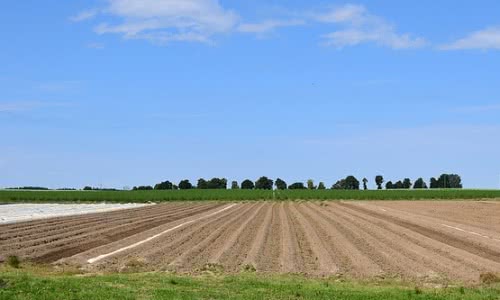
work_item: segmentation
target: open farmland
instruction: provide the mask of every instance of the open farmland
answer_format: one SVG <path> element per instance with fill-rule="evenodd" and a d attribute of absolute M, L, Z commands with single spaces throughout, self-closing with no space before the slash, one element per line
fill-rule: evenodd
<path fill-rule="evenodd" d="M 427 282 L 461 281 L 469 283 L 478 282 L 481 274 L 500 272 L 500 203 L 487 201 L 469 202 L 299 202 L 201 203 L 172 203 L 83 216 L 66 217 L 4 225 L 0 225 L 0 253 L 16 255 L 24 260 L 78 266 L 88 271 L 173 271 L 190 274 L 206 271 L 230 273 L 245 271 L 274 274 L 285 273 L 300 273 L 311 277 L 324 276 L 344 276 L 354 278 L 397 278 Z"/>

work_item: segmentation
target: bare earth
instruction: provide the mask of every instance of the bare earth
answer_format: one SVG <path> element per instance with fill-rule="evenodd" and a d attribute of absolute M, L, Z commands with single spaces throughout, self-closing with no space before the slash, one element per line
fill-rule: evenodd
<path fill-rule="evenodd" d="M 172 203 L 112 212 L 50 219 L 5 225 L 0 225 L 0 255 L 15 255 L 38 262 L 77 265 L 89 271 L 122 271 L 132 267 L 140 267 L 141 271 L 174 271 L 184 273 L 195 273 L 214 269 L 232 273 L 255 269 L 263 273 L 299 273 L 311 276 L 345 276 L 357 278 L 396 278 L 428 282 L 459 281 L 473 283 L 478 281 L 480 274 L 489 272 L 500 273 L 500 202 L 435 202 L 427 201 L 375 202 L 259 202 L 230 204 L 214 203 Z M 103 255 L 103 257 L 92 263 L 87 262 Z"/>

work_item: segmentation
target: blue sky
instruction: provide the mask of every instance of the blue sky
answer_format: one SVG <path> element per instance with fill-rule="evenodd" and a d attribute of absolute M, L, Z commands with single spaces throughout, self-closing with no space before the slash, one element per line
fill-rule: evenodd
<path fill-rule="evenodd" d="M 264 175 L 289 181 L 304 181 L 311 178 L 331 184 L 345 175 L 367 176 L 372 187 L 374 175 L 383 174 L 387 180 L 436 176 L 444 172 L 460 173 L 467 188 L 499 188 L 500 181 L 500 3 L 496 1 L 354 1 L 298 1 L 135 0 L 47 1 L 5 1 L 0 15 L 3 25 L 0 55 L 0 187 L 35 185 L 54 187 L 81 187 L 85 185 L 116 187 L 151 184 L 168 179 L 174 181 L 220 176 L 239 181 Z"/>

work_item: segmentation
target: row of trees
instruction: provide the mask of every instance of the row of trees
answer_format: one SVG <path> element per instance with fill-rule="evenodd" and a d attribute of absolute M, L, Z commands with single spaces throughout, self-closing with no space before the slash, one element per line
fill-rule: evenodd
<path fill-rule="evenodd" d="M 240 186 L 236 180 L 231 182 L 231 189 L 238 189 L 251 190 L 255 189 L 262 190 L 271 190 L 275 188 L 278 190 L 295 190 L 297 189 L 322 190 L 326 189 L 325 183 L 321 182 L 316 186 L 313 180 L 308 180 L 306 184 L 302 182 L 296 182 L 289 185 L 283 180 L 279 178 L 274 181 L 268 177 L 262 176 L 255 182 L 249 179 L 242 181 Z M 182 180 L 177 185 L 169 181 L 159 183 L 154 186 L 142 186 L 134 187 L 133 190 L 175 190 L 179 189 L 184 190 L 195 189 L 228 189 L 228 180 L 225 178 L 214 178 L 207 180 L 200 178 L 195 186 L 188 180 Z M 430 180 L 430 188 L 462 188 L 461 177 L 455 174 L 443 174 L 437 179 L 433 177 Z M 364 178 L 360 182 L 355 176 L 349 176 L 338 181 L 330 188 L 338 190 L 359 190 L 362 182 L 364 191 L 368 189 L 368 179 Z M 408 178 L 395 182 L 389 181 L 385 183 L 385 188 L 389 190 L 394 189 L 427 189 L 428 187 L 423 178 L 418 178 L 414 183 Z M 385 181 L 383 175 L 377 175 L 375 178 L 377 189 L 382 190 Z"/>

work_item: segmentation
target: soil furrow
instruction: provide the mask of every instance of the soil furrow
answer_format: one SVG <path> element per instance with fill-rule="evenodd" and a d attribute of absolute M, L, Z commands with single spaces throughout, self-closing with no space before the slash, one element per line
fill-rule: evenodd
<path fill-rule="evenodd" d="M 449 274 L 456 278 L 464 278 L 477 280 L 481 272 L 493 271 L 489 266 L 496 265 L 496 269 L 500 268 L 500 264 L 476 256 L 464 251 L 452 247 L 421 235 L 405 228 L 389 222 L 377 219 L 343 207 L 337 207 L 349 214 L 354 216 L 359 219 L 362 225 L 370 228 L 392 240 L 402 240 L 397 244 L 402 246 L 406 245 L 410 249 L 405 252 L 416 253 L 414 256 L 420 257 L 420 263 L 436 270 L 443 274 Z"/>
<path fill-rule="evenodd" d="M 359 250 L 354 243 L 353 235 L 351 234 L 347 237 L 342 230 L 342 226 L 339 226 L 338 222 L 332 220 L 332 215 L 325 212 L 324 206 L 320 206 L 311 203 L 304 206 L 304 209 L 313 221 L 314 219 L 318 230 L 323 231 L 323 234 L 328 241 L 331 251 L 337 254 L 339 261 L 338 263 L 342 274 L 349 274 L 356 277 L 363 277 L 380 275 L 383 271 L 374 261 L 370 259 L 368 254 Z"/>
<path fill-rule="evenodd" d="M 199 269 L 209 263 L 209 258 L 213 252 L 217 252 L 219 247 L 227 240 L 227 233 L 233 230 L 241 221 L 247 219 L 258 204 L 248 204 L 250 205 L 245 205 L 241 211 L 234 212 L 223 220 L 225 221 L 216 227 L 214 227 L 206 237 L 202 239 L 195 245 L 184 252 L 168 265 L 170 267 L 174 267 L 175 270 L 180 270 L 185 272 L 191 270 Z M 220 240 L 223 236 L 224 241 Z"/>
<path fill-rule="evenodd" d="M 113 219 L 108 220 L 106 216 L 102 216 L 100 221 L 87 224 L 82 228 L 76 229 L 70 227 L 68 230 L 64 230 L 65 225 L 60 229 L 60 233 L 56 234 L 54 231 L 43 234 L 34 235 L 35 239 L 29 239 L 29 237 L 20 238 L 21 242 L 18 242 L 19 238 L 8 240 L 15 243 L 20 248 L 29 248 L 44 244 L 52 243 L 66 237 L 77 238 L 83 238 L 89 235 L 105 232 L 112 229 L 117 230 L 125 226 L 132 227 L 141 226 L 146 223 L 154 223 L 177 215 L 181 215 L 188 211 L 201 210 L 211 206 L 199 206 L 187 207 L 171 210 L 165 206 L 158 206 L 157 210 L 154 214 L 148 215 L 144 215 L 140 217 L 134 217 L 117 221 Z"/>
<path fill-rule="evenodd" d="M 320 237 L 317 231 L 298 208 L 302 205 L 300 204 L 296 205 L 291 205 L 290 209 L 293 215 L 296 219 L 298 224 L 302 229 L 305 233 L 305 237 L 311 246 L 312 253 L 314 258 L 317 261 L 318 267 L 317 273 L 318 272 L 323 275 L 332 274 L 338 273 L 339 269 L 332 258 L 324 242 Z"/>
<path fill-rule="evenodd" d="M 178 214 L 173 217 L 166 217 L 162 220 L 150 223 L 144 223 L 139 226 L 135 227 L 126 226 L 122 227 L 118 230 L 111 229 L 103 233 L 90 236 L 87 241 L 83 241 L 76 239 L 68 241 L 56 249 L 46 252 L 42 255 L 35 257 L 34 261 L 41 263 L 48 263 L 56 261 L 62 258 L 69 257 L 88 250 L 123 239 L 136 234 L 162 225 L 168 223 L 195 215 L 213 209 L 213 207 L 208 207 L 201 210 L 197 209 L 191 210 L 183 214 Z"/>
<path fill-rule="evenodd" d="M 500 262 L 500 252 L 477 244 L 467 240 L 461 239 L 455 236 L 447 235 L 437 230 L 419 225 L 414 223 L 403 220 L 396 217 L 390 216 L 357 206 L 340 202 L 339 205 L 348 207 L 354 210 L 376 217 L 380 219 L 389 221 L 433 239 L 435 240 L 469 252 L 496 262 Z"/>

